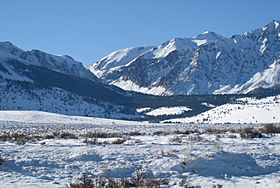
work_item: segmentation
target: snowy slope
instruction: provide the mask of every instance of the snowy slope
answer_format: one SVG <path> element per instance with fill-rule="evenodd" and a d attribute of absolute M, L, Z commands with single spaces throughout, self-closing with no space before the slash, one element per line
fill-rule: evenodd
<path fill-rule="evenodd" d="M 232 104 L 228 104 L 222 105 L 205 112 L 193 117 L 186 118 L 182 118 L 167 120 L 167 122 L 175 122 L 192 123 L 190 122 L 201 123 L 203 122 L 208 123 L 280 123 L 280 95 L 277 96 L 264 98 L 259 100 L 250 98 L 243 98 L 239 99 L 237 103 Z"/>
<path fill-rule="evenodd" d="M 158 46 L 143 48 L 132 48 L 120 50 L 110 54 L 91 66 L 90 70 L 100 78 L 111 84 L 115 85 L 126 90 L 130 90 L 145 93 L 160 95 L 197 94 L 226 94 L 247 93 L 259 88 L 271 88 L 275 87 L 279 88 L 280 83 L 279 74 L 280 48 L 280 30 L 279 21 L 274 21 L 261 28 L 242 34 L 226 38 L 212 32 L 206 32 L 192 38 L 176 38 L 166 42 Z"/>
<path fill-rule="evenodd" d="M 11 111 L 0 111 L 0 121 L 9 122 L 14 122 L 29 123 L 58 124 L 87 124 L 110 125 L 124 125 L 141 124 L 140 122 L 119 120 L 113 119 L 109 119 L 92 117 L 76 116 L 72 116 L 59 114 L 40 111 L 24 110 L 21 111 L 15 110 Z M 92 106 L 91 110 L 97 111 L 101 111 L 102 113 L 102 109 L 98 108 L 94 109 Z"/>
<path fill-rule="evenodd" d="M 73 58 L 67 55 L 61 56 L 49 54 L 45 52 L 38 50 L 24 51 L 9 42 L 0 42 L 0 66 L 5 67 L 8 71 L 8 73 L 4 74 L 0 67 L 0 76 L 10 79 L 13 78 L 6 75 L 12 74 L 16 74 L 9 62 L 15 60 L 25 64 L 39 66 L 58 72 L 62 73 L 76 76 L 93 80 L 96 80 L 96 78 L 90 71 L 83 67 L 82 63 L 74 60 Z M 23 80 L 15 76 L 14 80 Z"/>
<path fill-rule="evenodd" d="M 96 76 L 87 69 L 79 62 L 68 56 L 59 56 L 46 53 L 38 50 L 24 51 L 9 42 L 0 42 L 0 110 L 37 110 L 72 115 L 90 116 L 99 117 L 122 118 L 126 119 L 134 116 L 134 112 L 131 113 L 130 107 L 118 104 L 122 100 L 127 102 L 126 92 L 116 87 L 107 85 L 96 78 Z"/>
<path fill-rule="evenodd" d="M 138 117 L 132 112 L 128 111 L 122 112 L 126 109 L 124 106 L 113 103 L 108 102 L 92 97 L 86 97 L 70 92 L 60 88 L 56 88 L 48 87 L 45 88 L 36 86 L 36 85 L 18 82 L 0 81 L 1 85 L 0 90 L 0 110 L 33 110 L 49 112 L 69 115 L 78 116 L 87 116 L 108 118 L 123 119 L 128 119 Z M 8 116 L 15 120 L 16 116 L 14 113 L 15 116 Z M 25 118 L 29 117 L 24 115 L 23 117 Z M 4 116 L 8 118 L 5 114 Z"/>

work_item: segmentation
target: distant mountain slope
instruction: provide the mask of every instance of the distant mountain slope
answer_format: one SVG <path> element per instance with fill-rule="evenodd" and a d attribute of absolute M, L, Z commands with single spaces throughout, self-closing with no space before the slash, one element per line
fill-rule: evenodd
<path fill-rule="evenodd" d="M 245 94 L 261 88 L 280 88 L 280 21 L 274 21 L 261 28 L 239 35 L 235 35 L 229 38 L 226 38 L 212 32 L 206 32 L 193 38 L 176 38 L 166 42 L 158 46 L 130 48 L 117 51 L 110 54 L 91 66 L 90 69 L 95 75 L 108 83 L 127 90 L 157 95 L 202 94 Z"/>
<path fill-rule="evenodd" d="M 9 60 L 17 60 L 22 63 L 28 65 L 33 65 L 42 67 L 58 72 L 62 73 L 76 76 L 93 80 L 96 80 L 96 77 L 87 69 L 83 66 L 81 62 L 76 61 L 71 57 L 67 55 L 61 56 L 54 55 L 43 52 L 39 50 L 24 51 L 9 42 L 0 42 L 0 54 L 1 66 L 9 70 L 10 74 L 14 73 L 12 69 L 7 62 Z M 0 76 L 4 77 L 8 76 L 0 72 Z M 13 78 L 9 76 L 10 80 Z M 13 79 L 19 79 L 18 77 Z"/>
<path fill-rule="evenodd" d="M 128 119 L 138 117 L 137 113 L 127 106 L 124 106 L 129 96 L 126 92 L 116 87 L 108 85 L 99 81 L 93 74 L 80 63 L 68 56 L 58 56 L 49 54 L 38 50 L 24 51 L 15 46 L 9 42 L 0 42 L 0 110 L 37 110 L 72 115 L 88 116 L 112 118 L 123 119 Z"/>
<path fill-rule="evenodd" d="M 175 96 L 177 97 L 147 95 L 132 92 L 128 92 L 114 86 L 109 85 L 99 80 L 88 70 L 83 67 L 80 63 L 70 59 L 67 56 L 61 57 L 34 50 L 27 52 L 20 49 L 8 42 L 1 42 L 0 47 L 0 110 L 36 110 L 70 115 L 89 116 L 122 119 L 134 119 L 156 121 L 174 117 L 183 117 L 195 115 L 209 109 L 209 108 L 199 103 L 207 102 L 212 104 L 221 105 L 239 96 Z M 147 116 L 148 114 L 136 112 L 136 109 L 140 108 L 149 107 L 155 109 L 162 107 L 175 107 L 180 106 L 190 107 L 193 110 L 179 114 L 175 114 L 170 116 Z M 138 54 L 145 49 L 138 49 Z M 29 54 L 35 54 L 34 56 Z"/>
<path fill-rule="evenodd" d="M 16 81 L 4 80 L 4 81 L 0 79 L 0 110 L 35 110 L 69 115 L 80 116 L 89 116 L 106 118 L 125 119 L 132 119 L 138 117 L 137 114 L 132 111 L 129 111 L 125 106 L 119 105 L 95 98 L 82 96 L 57 87 L 47 87 L 43 85 L 34 84 L 29 82 Z"/>

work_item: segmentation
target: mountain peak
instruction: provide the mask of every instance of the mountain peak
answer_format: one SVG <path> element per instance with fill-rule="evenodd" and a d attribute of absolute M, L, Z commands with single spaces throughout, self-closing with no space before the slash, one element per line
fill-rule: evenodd
<path fill-rule="evenodd" d="M 188 38 L 174 38 L 170 40 L 168 44 L 169 47 L 172 47 L 170 46 L 175 47 L 173 48 L 179 50 L 183 49 L 188 48 L 193 48 L 195 47 L 195 43 L 191 40 Z"/>
<path fill-rule="evenodd" d="M 8 41 L 2 41 L 4 42 L 0 42 L 0 50 L 2 50 L 12 54 L 16 56 L 19 56 L 24 53 L 24 51 L 17 47 L 15 45 Z"/>
<path fill-rule="evenodd" d="M 214 32 L 210 31 L 206 31 L 200 34 L 195 37 L 194 38 L 194 39 L 201 40 L 206 40 L 210 42 L 211 41 L 215 41 L 223 39 L 224 37 Z"/>
<path fill-rule="evenodd" d="M 275 29 L 277 29 L 279 27 L 280 23 L 280 21 L 276 20 L 273 20 L 274 26 L 275 24 Z"/>
<path fill-rule="evenodd" d="M 63 55 L 61 56 L 67 59 L 71 59 L 70 60 L 74 61 L 74 58 L 69 55 Z"/>
<path fill-rule="evenodd" d="M 261 28 L 227 38 L 211 31 L 204 32 L 192 38 L 174 38 L 158 46 L 131 58 L 127 55 L 122 56 L 121 63 L 106 58 L 96 64 L 96 68 L 91 70 L 94 73 L 100 78 L 121 88 L 138 92 L 161 95 L 202 94 L 214 94 L 247 93 L 260 87 L 275 87 L 279 82 L 278 69 L 279 65 L 275 66 L 276 68 L 271 70 L 267 70 L 274 60 L 279 57 L 280 48 L 279 43 L 274 42 L 279 40 L 279 21 L 274 21 L 265 26 L 265 31 Z M 275 72 L 275 76 L 271 76 L 270 72 Z"/>
<path fill-rule="evenodd" d="M 280 22 L 280 21 L 274 20 L 273 21 L 264 26 L 262 29 L 264 31 L 269 30 L 267 31 L 272 31 L 279 30 L 280 26 L 279 28 Z"/>

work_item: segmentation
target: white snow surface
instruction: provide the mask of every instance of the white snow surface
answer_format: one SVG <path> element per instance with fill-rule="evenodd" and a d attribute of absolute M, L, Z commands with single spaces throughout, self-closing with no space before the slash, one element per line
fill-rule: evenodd
<path fill-rule="evenodd" d="M 150 107 L 147 107 L 143 108 L 139 108 L 135 110 L 140 113 L 150 111 L 152 109 Z"/>
<path fill-rule="evenodd" d="M 108 124 L 112 124 L 112 122 L 120 124 L 131 124 L 131 122 L 130 121 L 118 120 L 99 118 L 91 117 L 75 116 L 71 116 L 53 113 L 39 111 L 35 111 L 29 110 L 31 111 L 25 111 L 12 110 L 8 111 L 0 111 L 0 120 L 3 121 L 26 122 L 24 123 L 58 123 L 69 124 L 67 123 L 76 124 L 74 123 L 81 124 L 85 123 L 87 124 L 94 123 L 108 125 Z"/>
<path fill-rule="evenodd" d="M 168 135 L 154 135 L 155 132 L 162 131 L 170 133 L 176 131 L 195 130 L 202 131 L 208 128 L 226 130 L 249 127 L 258 129 L 263 126 L 259 124 L 231 124 L 227 125 L 217 124 L 154 124 L 143 122 L 130 122 L 100 119 L 88 118 L 71 117 L 39 112 L 16 112 L 0 112 L 0 136 L 9 133 L 26 134 L 40 137 L 43 139 L 32 139 L 23 145 L 17 144 L 13 141 L 0 141 L 0 153 L 5 160 L 0 166 L 0 186 L 7 188 L 35 188 L 40 187 L 61 188 L 74 181 L 84 172 L 91 178 L 101 177 L 122 178 L 130 178 L 134 172 L 143 168 L 152 179 L 163 178 L 170 182 L 166 187 L 183 187 L 179 182 L 183 179 L 187 179 L 190 185 L 198 187 L 212 187 L 219 184 L 225 187 L 239 187 L 243 188 L 252 187 L 260 188 L 264 187 L 279 188 L 280 163 L 280 135 L 276 134 L 265 138 L 247 139 L 241 139 L 238 134 L 227 132 L 218 135 L 202 134 L 183 134 L 175 133 Z M 143 134 L 127 137 L 125 142 L 121 144 L 110 144 L 117 138 L 96 138 L 100 141 L 106 141 L 106 144 L 97 145 L 84 143 L 85 138 L 81 135 L 91 132 L 126 134 L 137 131 Z M 75 139 L 64 139 L 60 138 L 48 139 L 43 137 L 59 132 L 73 133 L 79 137 Z"/>
<path fill-rule="evenodd" d="M 168 120 L 165 121 L 172 122 L 179 122 L 188 123 L 192 122 L 199 123 L 205 122 L 210 123 L 280 123 L 280 95 L 277 96 L 269 97 L 262 99 L 244 98 L 237 101 L 241 101 L 233 104 L 228 104 L 222 105 L 200 114 L 196 116 L 185 118 L 180 118 Z"/>
<path fill-rule="evenodd" d="M 176 115 L 184 113 L 184 112 L 192 110 L 193 109 L 191 109 L 187 107 L 182 106 L 179 106 L 175 107 L 162 107 L 155 109 L 152 110 L 146 113 L 148 115 L 153 116 L 170 115 Z"/>
<path fill-rule="evenodd" d="M 112 84 L 125 90 L 129 91 L 133 91 L 140 92 L 148 94 L 160 95 L 166 91 L 166 89 L 165 88 L 161 86 L 157 87 L 141 87 L 135 83 L 130 80 L 124 80 L 121 78 L 111 83 Z"/>

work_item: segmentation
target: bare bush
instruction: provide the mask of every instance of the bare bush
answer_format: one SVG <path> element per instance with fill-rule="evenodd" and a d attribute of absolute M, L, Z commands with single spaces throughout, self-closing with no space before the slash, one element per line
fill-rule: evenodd
<path fill-rule="evenodd" d="M 253 128 L 247 128 L 243 129 L 240 129 L 239 131 L 241 139 L 242 138 L 262 138 L 262 133 L 260 131 L 252 129 Z"/>
<path fill-rule="evenodd" d="M 83 173 L 82 177 L 79 178 L 77 182 L 73 183 L 71 183 L 66 187 L 71 188 L 94 188 L 96 187 L 92 179 L 91 179 L 87 176 L 84 174 Z"/>
<path fill-rule="evenodd" d="M 3 158 L 2 154 L 0 154 L 0 165 L 2 165 L 5 161 L 4 156 Z"/>
<path fill-rule="evenodd" d="M 116 138 L 118 139 L 111 141 L 113 142 L 105 141 L 99 141 L 98 138 L 90 139 L 86 138 L 84 141 L 84 143 L 88 144 L 89 145 L 100 145 L 115 144 L 122 144 L 128 140 L 130 138 Z"/>
<path fill-rule="evenodd" d="M 213 188 L 222 188 L 224 186 L 220 184 L 215 184 L 217 185 L 213 185 Z"/>
<path fill-rule="evenodd" d="M 277 128 L 272 124 L 265 124 L 263 128 L 263 132 L 266 134 L 271 135 L 277 132 Z"/>
<path fill-rule="evenodd" d="M 169 141 L 171 143 L 182 143 L 182 138 L 177 136 L 176 137 L 170 138 Z"/>
<path fill-rule="evenodd" d="M 54 135 L 47 135 L 46 134 L 45 139 L 54 139 L 55 138 Z"/>
<path fill-rule="evenodd" d="M 17 134 L 12 135 L 13 138 L 17 144 L 22 145 L 26 143 L 27 142 L 32 139 L 32 138 L 24 134 L 19 134 L 15 133 Z"/>
<path fill-rule="evenodd" d="M 174 134 L 186 134 L 186 135 L 195 133 L 197 131 L 185 130 L 177 130 L 172 133 Z"/>
<path fill-rule="evenodd" d="M 84 141 L 84 143 L 88 144 L 89 145 L 94 145 L 99 144 L 98 139 L 97 138 L 91 139 L 86 138 Z"/>
<path fill-rule="evenodd" d="M 120 133 L 115 133 L 99 132 L 88 132 L 80 136 L 87 138 L 108 138 L 117 137 L 121 137 L 124 135 Z"/>
<path fill-rule="evenodd" d="M 135 132 L 130 132 L 125 135 L 132 136 L 140 136 L 144 134 L 137 131 L 133 131 Z"/>
<path fill-rule="evenodd" d="M 78 138 L 75 134 L 67 132 L 64 132 L 60 133 L 59 137 L 63 139 L 78 139 Z"/>
<path fill-rule="evenodd" d="M 181 187 L 188 188 L 195 188 L 195 186 L 191 185 L 191 181 L 186 179 L 182 179 L 179 183 L 180 188 Z"/>
<path fill-rule="evenodd" d="M 163 185 L 167 185 L 168 181 L 164 179 L 151 179 L 140 174 L 136 177 L 132 177 L 131 179 L 117 179 L 101 177 L 100 178 L 92 179 L 87 176 L 84 173 L 75 183 L 71 183 L 66 187 L 71 188 L 124 188 L 137 187 L 141 187 L 150 188 L 159 187 Z"/>
<path fill-rule="evenodd" d="M 238 137 L 235 135 L 228 135 L 228 138 L 232 139 L 236 139 Z"/>
<path fill-rule="evenodd" d="M 153 135 L 160 136 L 166 136 L 172 134 L 170 132 L 162 131 L 157 131 L 153 133 Z"/>
<path fill-rule="evenodd" d="M 206 134 L 224 134 L 226 131 L 227 130 L 217 129 L 207 128 L 205 131 Z"/>
<path fill-rule="evenodd" d="M 12 140 L 12 136 L 6 133 L 7 134 L 4 134 L 0 135 L 0 141 L 5 141 L 3 142 L 10 141 Z"/>
<path fill-rule="evenodd" d="M 203 141 L 203 137 L 202 137 L 198 135 L 193 135 L 189 136 L 187 140 L 190 141 L 195 141 L 196 142 Z"/>

